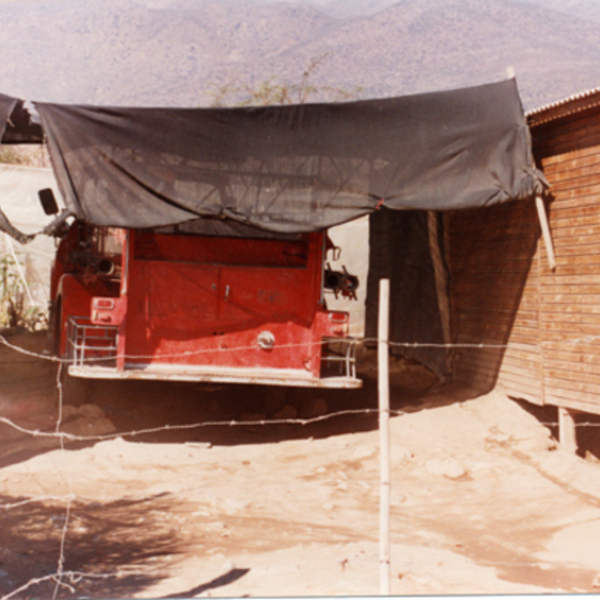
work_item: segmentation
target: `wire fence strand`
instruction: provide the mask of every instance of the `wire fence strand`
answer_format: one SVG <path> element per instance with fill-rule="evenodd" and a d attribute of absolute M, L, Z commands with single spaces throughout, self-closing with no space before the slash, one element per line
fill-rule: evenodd
<path fill-rule="evenodd" d="M 57 363 L 56 386 L 58 393 L 58 401 L 56 421 L 52 430 L 31 429 L 20 425 L 6 417 L 0 417 L 1 423 L 24 435 L 58 440 L 61 452 L 66 451 L 66 443 L 79 442 L 102 442 L 120 439 L 131 439 L 168 432 L 220 427 L 267 427 L 284 425 L 305 426 L 344 417 L 366 416 L 376 417 L 380 410 L 376 408 L 346 409 L 308 418 L 280 418 L 249 420 L 203 420 L 195 423 L 177 424 L 165 424 L 160 426 L 96 435 L 78 435 L 61 430 L 64 424 L 63 387 L 60 376 L 71 360 L 32 351 L 12 343 L 0 334 L 0 344 L 31 359 Z M 60 543 L 55 572 L 40 577 L 32 578 L 24 584 L 4 595 L 0 600 L 10 600 L 39 585 L 53 583 L 52 599 L 56 600 L 63 590 L 70 594 L 76 594 L 77 584 L 84 580 L 108 581 L 127 575 L 144 574 L 142 570 L 118 568 L 106 573 L 97 573 L 64 569 L 66 565 L 65 553 L 69 538 L 72 512 L 78 503 L 121 501 L 148 501 L 154 499 L 154 495 L 146 494 L 113 497 L 106 495 L 99 498 L 76 494 L 67 472 L 68 493 L 61 495 L 42 495 L 0 503 L 0 511 L 10 511 L 29 506 L 35 503 L 58 503 L 64 506 L 64 517 L 60 538 Z M 417 343 L 404 343 L 390 342 L 389 347 L 453 349 L 494 349 L 523 348 L 523 344 L 497 343 L 461 343 L 457 344 Z M 565 341 L 566 345 L 581 344 L 593 344 L 600 341 L 600 336 L 587 336 Z M 172 358 L 215 352 L 214 348 L 193 352 L 187 352 L 165 356 Z M 351 339 L 352 344 L 366 346 L 377 343 L 377 338 Z M 521 567 L 548 568 L 548 562 L 519 562 Z M 588 420 L 574 423 L 577 428 L 598 428 L 600 424 Z M 483 561 L 486 565 L 496 567 L 512 567 L 515 563 L 498 561 Z M 322 345 L 323 341 L 298 344 L 284 344 L 281 348 Z M 256 348 L 253 345 L 218 350 L 225 352 L 238 352 Z M 580 568 L 579 564 L 561 561 L 560 567 Z M 545 427 L 558 427 L 558 421 L 540 421 Z M 391 410 L 390 414 L 397 417 L 409 414 L 402 410 Z M 127 355 L 129 359 L 154 358 L 141 356 Z M 34 361 L 18 361 L 24 363 Z"/>

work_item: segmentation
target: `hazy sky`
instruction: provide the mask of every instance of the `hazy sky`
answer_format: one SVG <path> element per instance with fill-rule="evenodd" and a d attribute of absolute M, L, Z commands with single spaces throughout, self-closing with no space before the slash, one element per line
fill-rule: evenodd
<path fill-rule="evenodd" d="M 308 4 L 312 5 L 330 14 L 338 16 L 348 16 L 354 14 L 367 14 L 377 12 L 402 0 L 303 0 Z M 181 0 L 132 0 L 136 3 L 152 9 L 162 9 L 179 4 Z M 286 0 L 245 0 L 252 4 L 265 4 L 283 2 Z"/>

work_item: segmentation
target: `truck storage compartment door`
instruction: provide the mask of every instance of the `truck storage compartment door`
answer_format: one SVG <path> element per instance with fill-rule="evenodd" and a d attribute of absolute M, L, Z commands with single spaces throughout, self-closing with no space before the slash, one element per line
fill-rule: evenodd
<path fill-rule="evenodd" d="M 219 272 L 217 267 L 173 262 L 151 261 L 137 262 L 131 271 L 129 296 L 128 333 L 130 341 L 134 342 L 131 336 L 138 338 L 140 342 L 156 337 L 181 339 L 201 329 L 208 330 L 216 322 L 219 281 Z"/>
<path fill-rule="evenodd" d="M 294 322 L 310 327 L 317 305 L 317 298 L 311 298 L 312 280 L 310 274 L 304 269 L 263 268 L 237 267 L 221 267 L 219 302 L 218 300 L 218 321 L 232 323 L 281 322 Z"/>

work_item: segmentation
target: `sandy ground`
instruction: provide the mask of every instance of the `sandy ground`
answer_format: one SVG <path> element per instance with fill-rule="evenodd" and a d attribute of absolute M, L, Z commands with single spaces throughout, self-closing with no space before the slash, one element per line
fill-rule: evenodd
<path fill-rule="evenodd" d="M 75 435 L 108 437 L 73 441 L 24 433 L 5 423 L 0 428 L 0 593 L 17 598 L 134 597 L 373 595 L 379 593 L 379 459 L 375 383 L 368 380 L 362 391 L 293 394 L 283 397 L 258 387 L 220 388 L 140 384 L 95 386 L 79 408 L 64 405 L 59 429 Z M 448 388 L 418 392 L 414 378 L 404 372 L 392 389 L 391 590 L 393 594 L 600 592 L 600 465 L 591 453 L 588 460 L 562 451 L 546 428 L 525 407 L 497 392 L 478 397 L 466 390 Z M 0 347 L 0 415 L 29 430 L 52 434 L 59 418 L 55 365 Z M 231 421 L 295 413 L 302 417 L 318 416 L 322 419 L 305 425 L 297 422 L 240 425 Z M 42 336 L 15 336 L 8 341 L 38 351 L 43 348 Z M 128 432 L 154 428 L 159 431 L 132 436 Z"/>

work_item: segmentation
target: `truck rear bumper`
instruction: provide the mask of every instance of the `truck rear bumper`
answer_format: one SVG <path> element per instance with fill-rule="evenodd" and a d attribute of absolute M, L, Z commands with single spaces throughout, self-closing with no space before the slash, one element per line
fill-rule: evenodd
<path fill-rule="evenodd" d="M 246 368 L 234 367 L 197 366 L 165 365 L 158 364 L 146 365 L 130 365 L 121 371 L 111 367 L 70 365 L 68 372 L 71 376 L 85 378 L 123 380 L 148 380 L 227 383 L 234 384 L 252 384 L 312 388 L 353 389 L 362 387 L 362 380 L 357 378 L 344 376 L 316 378 L 306 371 L 292 369 Z"/>

